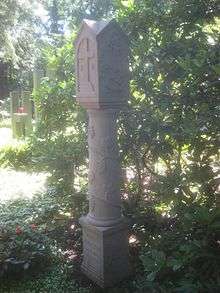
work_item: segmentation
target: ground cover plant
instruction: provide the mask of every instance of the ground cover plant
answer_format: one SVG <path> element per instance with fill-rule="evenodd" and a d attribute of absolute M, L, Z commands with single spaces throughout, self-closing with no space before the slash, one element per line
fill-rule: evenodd
<path fill-rule="evenodd" d="M 50 18 L 42 25 L 44 29 L 38 35 L 39 41 L 35 46 L 38 66 L 52 70 L 53 74 L 43 79 L 40 87 L 33 95 L 38 108 L 39 118 L 34 134 L 26 142 L 0 147 L 0 166 L 27 171 L 48 171 L 48 190 L 30 200 L 23 199 L 0 203 L 0 292 L 140 292 L 211 292 L 220 292 L 219 263 L 220 259 L 219 164 L 219 73 L 219 40 L 220 36 L 219 3 L 214 0 L 202 1 L 198 0 L 170 1 L 157 0 L 133 1 L 77 1 L 58 0 L 42 2 Z M 88 210 L 87 196 L 88 154 L 86 139 L 88 121 L 86 112 L 75 102 L 74 41 L 79 24 L 83 17 L 99 19 L 114 16 L 129 36 L 130 44 L 131 95 L 128 109 L 122 113 L 118 121 L 120 157 L 125 175 L 122 187 L 123 211 L 129 220 L 130 254 L 134 273 L 128 281 L 123 282 L 116 287 L 102 291 L 79 273 L 82 249 L 81 229 L 77 219 Z M 10 59 L 13 75 L 11 83 L 31 88 L 30 72 L 30 64 L 14 64 L 12 55 Z M 65 36 L 63 27 L 68 27 L 73 34 Z M 15 45 L 14 53 L 19 57 L 24 56 Z M 16 76 L 17 65 L 24 73 Z M 10 14 L 9 25 L 14 25 Z M 26 53 L 32 55 L 27 46 Z"/>

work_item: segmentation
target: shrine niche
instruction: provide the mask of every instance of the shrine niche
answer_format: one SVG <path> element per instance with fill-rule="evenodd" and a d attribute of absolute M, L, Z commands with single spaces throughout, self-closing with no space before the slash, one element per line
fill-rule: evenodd
<path fill-rule="evenodd" d="M 126 36 L 115 21 L 101 21 L 97 22 L 90 20 L 84 20 L 81 27 L 80 32 L 75 42 L 76 50 L 76 99 L 86 107 L 95 109 L 108 108 L 108 104 L 113 108 L 121 107 L 127 100 L 129 96 L 128 87 L 129 76 L 128 61 L 128 40 Z"/>

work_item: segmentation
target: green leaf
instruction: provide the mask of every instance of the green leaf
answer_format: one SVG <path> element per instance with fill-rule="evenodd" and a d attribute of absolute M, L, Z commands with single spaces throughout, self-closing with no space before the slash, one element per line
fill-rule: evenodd
<path fill-rule="evenodd" d="M 134 4 L 134 0 L 124 0 L 126 1 L 121 1 L 121 3 L 124 7 L 128 8 L 132 8 L 132 7 Z"/>
<path fill-rule="evenodd" d="M 147 275 L 147 279 L 149 282 L 153 282 L 155 280 L 157 273 L 158 272 L 153 272 Z"/>

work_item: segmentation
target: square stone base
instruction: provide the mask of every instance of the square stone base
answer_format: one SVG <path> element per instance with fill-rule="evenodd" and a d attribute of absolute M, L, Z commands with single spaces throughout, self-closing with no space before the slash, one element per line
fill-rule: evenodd
<path fill-rule="evenodd" d="M 127 226 L 125 223 L 121 223 L 115 226 L 109 227 L 98 227 L 90 224 L 85 216 L 80 219 L 83 230 L 83 255 L 82 272 L 86 275 L 98 285 L 103 288 L 110 287 L 116 284 L 129 276 L 131 272 L 130 268 L 128 250 L 128 243 Z"/>

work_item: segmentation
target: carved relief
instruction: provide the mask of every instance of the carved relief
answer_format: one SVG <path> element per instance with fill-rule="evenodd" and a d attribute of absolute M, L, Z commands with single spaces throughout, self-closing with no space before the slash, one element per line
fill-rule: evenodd
<path fill-rule="evenodd" d="M 95 48 L 94 43 L 90 38 L 84 37 L 86 38 L 82 38 L 81 42 L 79 44 L 77 52 L 77 88 L 78 92 L 81 97 L 91 97 L 95 95 L 97 90 L 96 77 L 97 73 L 96 72 Z"/>
<path fill-rule="evenodd" d="M 92 144 L 90 144 L 89 149 L 92 152 L 96 155 L 100 156 L 100 159 L 98 160 L 103 160 L 105 157 L 111 159 L 118 159 L 118 148 L 117 144 L 115 140 L 112 136 L 107 136 L 109 137 L 101 138 L 102 137 L 97 138 L 98 144 L 98 148 L 96 145 Z"/>
<path fill-rule="evenodd" d="M 92 183 L 95 181 L 95 172 L 91 170 L 89 172 L 89 182 Z"/>
<path fill-rule="evenodd" d="M 89 126 L 88 130 L 88 134 L 92 140 L 95 136 L 95 130 L 93 125 L 91 126 Z"/>
<path fill-rule="evenodd" d="M 92 213 L 96 212 L 95 211 L 96 204 L 94 196 L 90 195 L 90 212 Z"/>

